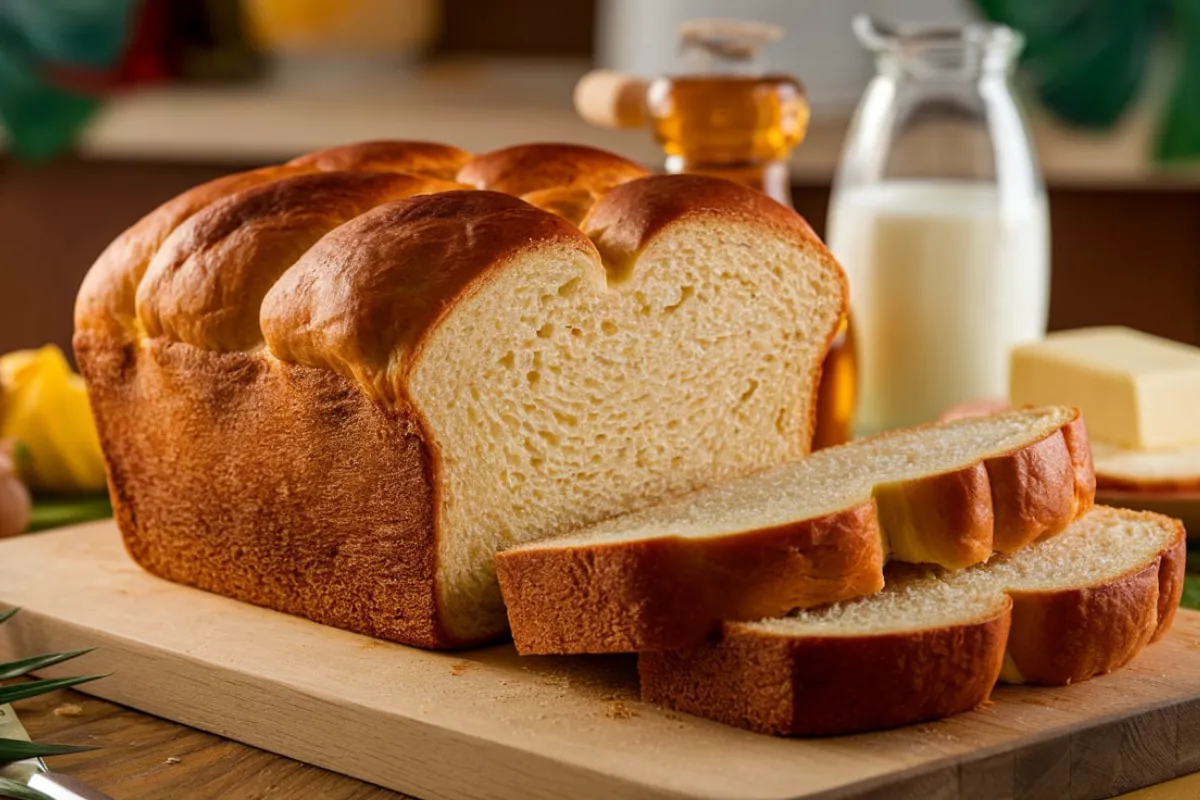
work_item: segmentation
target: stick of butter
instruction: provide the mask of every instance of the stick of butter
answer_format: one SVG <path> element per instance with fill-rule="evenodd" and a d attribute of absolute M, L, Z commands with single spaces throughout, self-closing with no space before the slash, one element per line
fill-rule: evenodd
<path fill-rule="evenodd" d="M 1091 438 L 1135 449 L 1169 448 L 1200 444 L 1200 349 L 1122 327 L 1095 327 L 1050 334 L 1044 341 L 1015 348 L 1011 356 L 1010 401 L 1016 407 L 1028 405 L 1067 404 L 1080 408 Z"/>

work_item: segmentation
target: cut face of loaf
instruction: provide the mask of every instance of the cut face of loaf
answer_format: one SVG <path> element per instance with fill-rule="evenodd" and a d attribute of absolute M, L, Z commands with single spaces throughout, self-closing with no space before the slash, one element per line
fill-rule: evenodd
<path fill-rule="evenodd" d="M 643 698 L 680 710 L 767 733 L 794 735 L 828 735 L 868 731 L 939 718 L 972 709 L 987 699 L 996 681 L 1064 685 L 1117 669 L 1166 632 L 1180 597 L 1186 553 L 1186 538 L 1179 522 L 1158 515 L 1097 507 L 1057 537 L 958 573 L 898 564 L 889 568 L 888 585 L 877 595 L 783 618 L 725 625 L 719 640 L 690 651 L 639 655 Z"/>
<path fill-rule="evenodd" d="M 515 644 L 521 653 L 637 652 L 686 648 L 700 644 L 722 621 L 754 619 L 869 594 L 882 587 L 884 559 L 962 567 L 985 561 L 994 551 L 1013 552 L 1035 540 L 1056 534 L 1093 505 L 1094 484 L 1085 429 L 1077 411 L 1066 406 L 1013 412 L 894 432 L 818 452 L 804 459 L 739 480 L 715 486 L 583 530 L 505 550 L 496 560 Z"/>
<path fill-rule="evenodd" d="M 462 646 L 503 636 L 507 624 L 493 567 L 496 550 L 642 507 L 659 499 L 800 457 L 810 442 L 819 366 L 846 305 L 842 272 L 800 217 L 751 189 L 699 176 L 648 176 L 636 163 L 589 148 L 536 144 L 473 157 L 454 148 L 417 143 L 371 143 L 314 154 L 285 165 L 198 187 L 142 221 L 105 251 L 85 281 L 77 305 L 75 343 L 104 446 L 117 518 L 134 559 L 160 576 L 374 636 L 425 646 Z"/>

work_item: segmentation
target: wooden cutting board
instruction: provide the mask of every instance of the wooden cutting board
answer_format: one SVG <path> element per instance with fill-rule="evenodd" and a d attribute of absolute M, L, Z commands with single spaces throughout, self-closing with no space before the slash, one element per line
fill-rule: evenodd
<path fill-rule="evenodd" d="M 456 653 L 434 653 L 383 643 L 161 581 L 141 571 L 126 557 L 113 523 L 103 522 L 0 542 L 0 608 L 20 605 L 25 610 L 0 629 L 0 659 L 94 645 L 98 651 L 48 673 L 113 672 L 110 677 L 82 688 L 96 695 L 310 763 L 425 798 L 866 798 L 900 800 L 1105 797 L 1200 769 L 1200 613 L 1181 612 L 1171 634 L 1123 671 L 1064 689 L 1002 688 L 986 708 L 943 721 L 869 735 L 812 740 L 781 740 L 666 711 L 638 701 L 633 657 L 521 658 L 507 645 Z"/>

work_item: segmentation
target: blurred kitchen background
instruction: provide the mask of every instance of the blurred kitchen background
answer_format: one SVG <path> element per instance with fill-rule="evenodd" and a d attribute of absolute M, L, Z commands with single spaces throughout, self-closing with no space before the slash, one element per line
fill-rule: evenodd
<path fill-rule="evenodd" d="M 0 4 L 0 110 L 5 126 L 0 178 L 0 352 L 54 342 L 69 351 L 73 295 L 92 260 L 113 237 L 153 207 L 188 187 L 227 172 L 279 161 L 323 146 L 374 138 L 433 139 L 480 152 L 519 142 L 561 140 L 606 147 L 661 168 L 662 154 L 646 131 L 602 130 L 582 121 L 572 107 L 572 90 L 579 76 L 597 65 L 652 76 L 671 69 L 678 23 L 698 17 L 730 17 L 778 23 L 788 36 L 764 54 L 768 65 L 797 76 L 806 86 L 813 113 L 809 131 L 790 163 L 794 205 L 823 234 L 830 188 L 849 118 L 874 69 L 869 54 L 855 41 L 849 21 L 860 10 L 911 22 L 954 22 L 1058 6 L 1077 16 L 1067 33 L 1028 31 L 1031 58 L 1020 85 L 1049 193 L 1052 251 L 1051 330 L 1113 322 L 1200 345 L 1200 169 L 1193 168 L 1185 129 L 1200 118 L 1200 95 L 1172 82 L 1175 74 L 1195 75 L 1197 54 L 1171 44 L 1200 38 L 1196 20 L 1166 19 L 1167 2 L 1089 3 L 1081 0 L 564 0 L 8 0 Z M 1182 118 L 1184 134 L 1163 134 L 1163 115 Z M 1077 49 L 1060 56 L 1053 41 L 1066 38 Z M 1046 73 L 1046 60 L 1062 62 L 1059 72 Z M 1035 83 L 1058 113 L 1038 100 Z"/>

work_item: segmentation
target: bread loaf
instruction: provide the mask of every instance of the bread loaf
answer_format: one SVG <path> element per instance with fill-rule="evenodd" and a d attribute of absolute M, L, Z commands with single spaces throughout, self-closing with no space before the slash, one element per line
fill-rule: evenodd
<path fill-rule="evenodd" d="M 99 428 L 117 520 L 136 562 L 162 577 L 373 636 L 435 648 L 495 640 L 507 628 L 492 556 L 503 547 L 598 521 L 660 499 L 797 458 L 809 449 L 820 364 L 847 302 L 844 274 L 801 218 L 757 192 L 715 178 L 648 175 L 634 163 L 588 148 L 538 144 L 472 157 L 455 148 L 422 143 L 379 142 L 313 153 L 290 163 L 223 178 L 182 194 L 136 224 L 102 254 L 80 288 L 74 343 Z"/>
<path fill-rule="evenodd" d="M 673 708 L 764 732 L 792 735 L 832 735 L 891 727 L 968 711 L 986 700 L 996 682 L 1067 685 L 1122 667 L 1169 628 L 1182 590 L 1187 541 L 1179 521 L 1152 514 L 1098 507 L 1055 538 L 967 570 L 953 572 L 903 565 L 891 566 L 886 589 L 878 595 L 776 619 L 726 625 L 718 640 L 690 651 L 642 654 L 638 663 L 644 698 Z"/>

